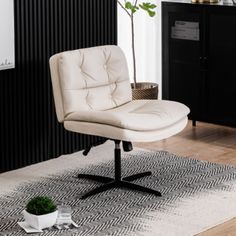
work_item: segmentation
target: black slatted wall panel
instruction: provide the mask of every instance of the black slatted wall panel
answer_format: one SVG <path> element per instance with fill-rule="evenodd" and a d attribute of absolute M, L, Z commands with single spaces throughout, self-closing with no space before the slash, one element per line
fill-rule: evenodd
<path fill-rule="evenodd" d="M 116 44 L 117 33 L 116 18 L 116 0 L 15 0 L 15 29 L 16 69 L 10 70 L 0 71 L 0 132 L 1 136 L 0 147 L 0 172 L 6 171 L 49 159 L 87 147 L 92 142 L 98 142 L 103 140 L 100 138 L 76 134 L 65 131 L 62 125 L 57 122 L 53 100 L 52 93 L 48 61 L 50 56 L 61 51 L 106 44 Z"/>

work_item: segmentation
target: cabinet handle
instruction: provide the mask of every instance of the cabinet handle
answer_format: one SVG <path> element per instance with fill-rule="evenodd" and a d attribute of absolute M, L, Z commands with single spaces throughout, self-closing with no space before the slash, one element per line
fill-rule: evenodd
<path fill-rule="evenodd" d="M 202 60 L 207 60 L 207 57 L 205 55 L 204 57 L 200 56 L 199 59 L 201 60 L 204 59 Z"/>

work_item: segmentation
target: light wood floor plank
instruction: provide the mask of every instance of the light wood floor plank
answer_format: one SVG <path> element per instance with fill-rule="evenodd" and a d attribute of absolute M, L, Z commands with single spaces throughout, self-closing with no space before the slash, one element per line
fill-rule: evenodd
<path fill-rule="evenodd" d="M 204 160 L 217 163 L 223 164 L 236 165 L 236 129 L 234 128 L 227 127 L 204 123 L 198 121 L 196 127 L 192 127 L 191 121 L 189 122 L 185 130 L 179 134 L 175 136 L 168 139 L 157 142 L 147 143 L 135 143 L 134 146 L 152 150 L 165 150 L 178 155 L 189 157 L 193 157 L 200 160 Z M 217 226 L 198 235 L 199 236 L 236 236 L 236 218 Z"/>

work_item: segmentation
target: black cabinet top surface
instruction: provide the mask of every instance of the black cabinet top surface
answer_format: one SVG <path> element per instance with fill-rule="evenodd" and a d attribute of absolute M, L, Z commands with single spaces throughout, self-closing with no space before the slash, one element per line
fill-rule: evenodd
<path fill-rule="evenodd" d="M 221 1 L 218 3 L 192 3 L 191 0 L 165 0 L 161 2 L 165 4 L 167 3 L 171 3 L 186 4 L 200 6 L 216 6 L 231 7 L 236 7 L 236 4 L 230 3 L 224 3 Z"/>

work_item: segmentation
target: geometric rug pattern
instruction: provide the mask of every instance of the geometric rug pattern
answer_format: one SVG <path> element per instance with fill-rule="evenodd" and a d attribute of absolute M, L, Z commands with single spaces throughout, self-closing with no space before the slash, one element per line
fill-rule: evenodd
<path fill-rule="evenodd" d="M 162 193 L 162 197 L 158 197 L 151 195 L 125 189 L 113 189 L 80 201 L 79 197 L 85 192 L 99 186 L 99 183 L 83 179 L 76 178 L 78 173 L 85 173 L 96 174 L 113 177 L 114 169 L 114 164 L 113 160 L 104 164 L 92 165 L 76 170 L 64 171 L 63 173 L 47 176 L 34 183 L 23 184 L 15 189 L 15 191 L 10 194 L 0 197 L 0 235 L 26 235 L 22 229 L 17 225 L 17 221 L 23 221 L 22 212 L 26 204 L 32 197 L 40 195 L 51 197 L 58 205 L 71 205 L 73 212 L 73 220 L 80 226 L 76 229 L 64 230 L 47 229 L 39 235 L 45 236 L 60 235 L 66 236 L 73 235 L 87 236 L 128 235 L 163 235 L 167 236 L 172 235 L 185 235 L 190 236 L 193 232 L 185 230 L 181 222 L 187 222 L 187 218 L 191 219 L 191 207 L 195 209 L 199 205 L 205 208 L 216 202 L 213 206 L 217 211 L 219 201 L 214 199 L 221 196 L 223 200 L 227 201 L 227 195 L 234 203 L 236 199 L 232 199 L 233 194 L 236 195 L 235 189 L 236 177 L 236 168 L 231 166 L 216 164 L 178 156 L 164 151 L 155 152 L 147 151 L 132 151 L 134 152 L 122 154 L 122 176 L 124 177 L 139 172 L 151 170 L 153 175 L 134 181 L 138 184 L 158 190 Z M 178 227 L 172 231 L 168 229 L 171 224 Z M 225 219 L 232 216 L 231 212 L 229 217 L 222 212 L 220 213 Z M 186 218 L 186 203 L 190 209 Z M 234 206 L 231 207 L 229 200 L 229 209 L 234 209 Z M 193 227 L 198 223 L 192 221 Z M 202 195 L 208 200 L 202 200 Z M 199 220 L 204 220 L 204 215 Z M 205 211 L 200 208 L 199 211 Z M 206 216 L 209 218 L 215 216 Z M 205 201 L 209 200 L 209 204 Z"/>

